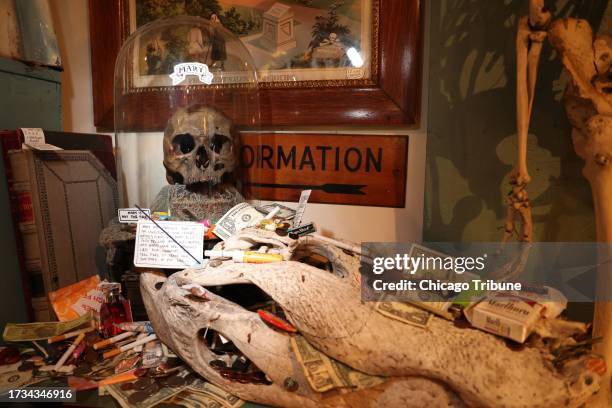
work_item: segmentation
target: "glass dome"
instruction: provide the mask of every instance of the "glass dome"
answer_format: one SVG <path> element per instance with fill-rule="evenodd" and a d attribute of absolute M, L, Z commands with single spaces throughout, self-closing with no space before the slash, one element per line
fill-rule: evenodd
<path fill-rule="evenodd" d="M 208 219 L 214 222 L 230 208 L 245 198 L 245 185 L 240 167 L 240 130 L 257 130 L 260 122 L 260 110 L 256 69 L 250 54 L 238 38 L 222 26 L 214 14 L 209 21 L 198 17 L 178 17 L 154 21 L 141 27 L 131 35 L 120 50 L 115 68 L 115 135 L 123 205 L 130 206 L 137 204 L 155 211 L 171 213 L 173 217 L 181 220 Z"/>

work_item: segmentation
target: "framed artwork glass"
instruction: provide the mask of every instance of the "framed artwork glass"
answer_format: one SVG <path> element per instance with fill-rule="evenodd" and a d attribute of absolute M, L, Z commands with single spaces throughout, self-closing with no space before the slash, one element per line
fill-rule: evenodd
<path fill-rule="evenodd" d="M 264 87 L 341 86 L 370 84 L 373 74 L 377 73 L 377 49 L 371 33 L 378 31 L 378 2 L 370 0 L 285 0 L 281 2 L 271 2 L 267 0 L 223 0 L 217 1 L 179 2 L 175 0 L 129 0 L 128 23 L 130 32 L 156 19 L 181 14 L 202 17 L 236 34 L 252 56 L 258 69 L 258 79 Z M 223 44 L 212 36 L 212 41 L 205 41 L 209 37 L 195 29 L 172 33 L 148 39 L 141 44 L 138 51 L 149 58 L 139 58 L 135 71 L 134 86 L 139 87 L 153 86 L 164 81 L 156 81 L 155 76 L 172 73 L 172 60 L 189 58 L 195 62 L 201 62 L 213 67 L 221 63 L 221 59 L 228 54 L 224 47 L 232 47 L 232 44 Z M 238 74 L 234 79 L 238 84 L 241 79 Z"/>
<path fill-rule="evenodd" d="M 198 16 L 234 33 L 251 54 L 256 66 L 261 89 L 262 116 L 261 125 L 268 126 L 403 124 L 416 125 L 419 119 L 421 82 L 422 14 L 420 0 L 90 0 L 90 27 L 95 125 L 103 129 L 113 129 L 113 78 L 114 62 L 119 49 L 127 37 L 140 26 L 160 18 L 182 15 Z M 222 63 L 225 72 L 231 71 L 230 48 L 236 45 L 221 43 L 211 34 L 184 29 L 180 32 L 163 33 L 155 38 L 144 38 L 139 44 L 130 81 L 133 103 L 147 106 L 149 115 L 133 119 L 134 130 L 158 130 L 163 128 L 166 119 L 154 113 L 163 111 L 158 93 L 166 85 L 173 66 L 172 61 L 188 59 L 206 64 L 213 70 Z M 238 73 L 234 76 L 225 76 L 222 85 L 231 88 L 239 87 L 242 80 Z M 190 92 L 199 92 L 196 85 Z M 239 125 L 240 118 L 234 118 Z"/>

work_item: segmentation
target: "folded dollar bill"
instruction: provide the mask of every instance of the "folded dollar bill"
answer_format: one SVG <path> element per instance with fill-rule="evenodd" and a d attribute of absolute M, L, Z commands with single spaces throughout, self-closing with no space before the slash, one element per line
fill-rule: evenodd
<path fill-rule="evenodd" d="M 27 341 L 47 339 L 64 333 L 80 326 L 91 322 L 92 318 L 91 313 L 87 313 L 75 319 L 61 322 L 45 322 L 20 324 L 10 323 L 6 324 L 3 334 L 3 338 L 5 342 L 10 342 Z"/>

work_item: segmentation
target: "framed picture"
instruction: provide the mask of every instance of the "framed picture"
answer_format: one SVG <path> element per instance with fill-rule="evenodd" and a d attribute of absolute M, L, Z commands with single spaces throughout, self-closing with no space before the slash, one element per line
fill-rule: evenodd
<path fill-rule="evenodd" d="M 417 124 L 419 119 L 421 52 L 421 4 L 417 0 L 104 0 L 90 0 L 90 26 L 95 123 L 97 127 L 110 130 L 113 126 L 113 82 L 114 62 L 120 47 L 129 34 L 141 26 L 162 17 L 178 15 L 196 15 L 219 24 L 236 34 L 253 57 L 262 89 L 260 101 L 264 126 L 387 124 Z M 133 118 L 133 130 L 160 130 L 165 124 L 163 101 L 159 94 L 168 80 L 163 58 L 171 60 L 172 55 L 162 40 L 145 38 L 138 46 L 138 53 L 154 53 L 160 63 L 153 67 L 144 63 L 145 58 L 138 58 L 132 71 L 130 86 L 137 92 L 138 98 L 146 98 L 149 117 Z M 174 47 L 172 51 L 191 55 L 196 45 L 204 59 L 214 57 L 214 45 L 197 41 L 197 32 L 180 34 L 187 39 L 178 50 Z"/>

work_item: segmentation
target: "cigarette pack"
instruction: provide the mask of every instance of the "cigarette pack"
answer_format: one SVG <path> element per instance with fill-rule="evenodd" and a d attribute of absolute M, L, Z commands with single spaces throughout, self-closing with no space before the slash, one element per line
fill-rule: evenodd
<path fill-rule="evenodd" d="M 475 327 L 485 331 L 523 343 L 527 338 L 531 332 L 536 322 L 540 319 L 543 307 L 536 303 L 529 303 L 520 299 L 514 299 L 506 297 L 501 297 L 494 296 L 485 299 L 467 308 L 464 313 L 471 324 Z"/>

